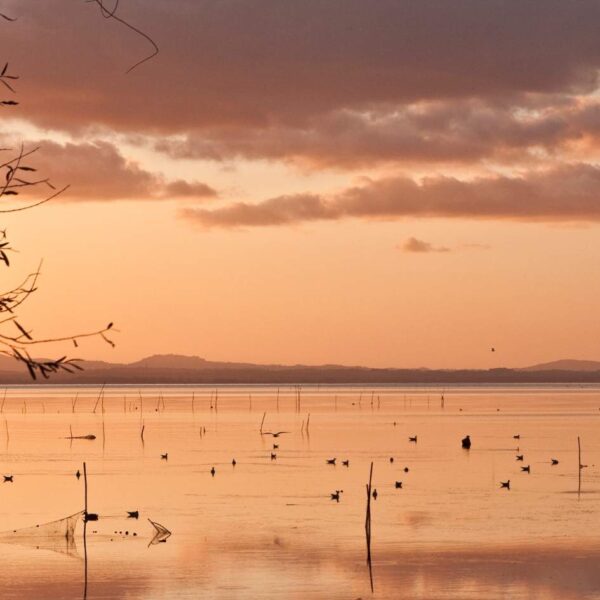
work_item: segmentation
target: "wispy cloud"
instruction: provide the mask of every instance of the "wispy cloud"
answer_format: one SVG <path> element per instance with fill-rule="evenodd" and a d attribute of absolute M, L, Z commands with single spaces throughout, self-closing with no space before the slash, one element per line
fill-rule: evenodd
<path fill-rule="evenodd" d="M 316 221 L 337 221 L 349 218 L 391 220 L 407 217 L 447 217 L 451 218 L 559 221 L 600 221 L 600 167 L 587 164 L 570 164 L 544 170 L 526 172 L 519 176 L 496 175 L 466 180 L 448 177 L 429 177 L 419 182 L 404 176 L 367 181 L 364 185 L 348 188 L 335 195 L 303 194 L 276 197 L 254 204 L 239 202 L 212 209 L 190 208 L 183 212 L 184 217 L 206 227 L 247 227 L 298 224 Z"/>

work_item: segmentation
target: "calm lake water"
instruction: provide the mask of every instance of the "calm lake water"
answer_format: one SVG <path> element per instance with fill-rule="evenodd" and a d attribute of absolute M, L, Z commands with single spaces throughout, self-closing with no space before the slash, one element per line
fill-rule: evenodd
<path fill-rule="evenodd" d="M 13 474 L 13 483 L 0 483 L 0 532 L 60 519 L 83 509 L 84 483 L 74 475 L 87 462 L 90 510 L 101 518 L 87 527 L 87 599 L 368 599 L 600 599 L 600 387 L 454 388 L 441 389 L 302 387 L 299 403 L 294 387 L 219 387 L 149 387 L 107 387 L 103 401 L 98 401 L 98 388 L 9 387 L 0 418 L 0 474 Z M 35 540 L 0 544 L 0 589 L 2 598 L 71 599 L 84 598 L 85 565 L 81 522 L 76 531 L 76 547 L 61 552 Z M 372 573 L 367 566 L 365 532 L 366 485 L 372 461 L 378 498 L 372 501 Z M 154 532 L 148 517 L 173 531 L 166 543 L 150 544 Z M 264 431 L 288 431 L 275 439 L 258 431 L 265 411 Z M 74 435 L 96 434 L 96 440 L 67 440 L 71 428 Z M 583 469 L 579 480 L 577 436 L 581 436 Z M 469 433 L 473 443 L 471 451 L 462 450 L 460 440 Z M 126 510 L 140 512 L 139 520 L 126 519 Z M 339 503 L 330 499 L 333 491 L 342 490 Z M 512 489 L 499 488 L 508 479 Z"/>

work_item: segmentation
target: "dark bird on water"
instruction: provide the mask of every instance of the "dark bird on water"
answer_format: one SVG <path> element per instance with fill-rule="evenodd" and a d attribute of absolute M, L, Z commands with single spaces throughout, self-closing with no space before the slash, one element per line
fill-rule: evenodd
<path fill-rule="evenodd" d="M 9 482 L 13 483 L 13 475 L 5 475 L 3 476 L 4 480 L 4 483 Z"/>
<path fill-rule="evenodd" d="M 348 467 L 349 467 L 349 460 L 344 460 L 343 462 L 342 460 L 342 465 Z"/>
<path fill-rule="evenodd" d="M 530 465 L 526 466 L 521 467 L 521 471 L 524 472 L 530 473 Z"/>
<path fill-rule="evenodd" d="M 374 500 L 376 500 L 378 496 L 378 493 L 376 489 L 374 489 L 372 493 L 372 496 Z"/>
<path fill-rule="evenodd" d="M 405 467 L 404 470 L 405 473 L 408 473 L 409 472 L 409 468 L 407 467 Z"/>
<path fill-rule="evenodd" d="M 402 482 L 400 481 L 396 481 L 395 484 L 395 488 L 398 489 L 402 488 Z"/>
<path fill-rule="evenodd" d="M 336 458 L 331 458 L 333 459 L 327 459 L 326 462 L 327 464 L 334 465 L 336 464 Z"/>
<path fill-rule="evenodd" d="M 270 458 L 272 459 L 270 460 L 275 460 L 277 457 L 276 453 L 271 453 Z"/>
<path fill-rule="evenodd" d="M 276 432 L 264 432 L 261 434 L 266 435 L 271 435 L 275 438 L 279 437 L 282 434 L 291 433 L 288 431 L 280 431 Z"/>
<path fill-rule="evenodd" d="M 524 455 L 517 455 L 516 458 L 517 461 L 523 461 L 524 459 Z"/>
<path fill-rule="evenodd" d="M 509 480 L 505 482 L 500 482 L 500 487 L 503 488 L 510 489 L 510 480 Z"/>
<path fill-rule="evenodd" d="M 392 457 L 390 457 L 389 462 L 392 463 L 394 462 L 394 458 Z"/>
<path fill-rule="evenodd" d="M 216 472 L 215 468 L 213 467 L 215 466 L 212 467 L 210 472 L 213 477 L 214 477 L 214 476 Z"/>
<path fill-rule="evenodd" d="M 518 435 L 514 435 L 513 438 L 514 439 L 519 440 L 520 438 L 520 434 L 516 434 Z"/>
<path fill-rule="evenodd" d="M 139 511 L 135 510 L 137 511 L 127 511 L 128 517 L 129 518 L 135 519 L 139 519 Z"/>
<path fill-rule="evenodd" d="M 277 444 L 273 444 L 273 449 L 278 449 L 279 447 L 279 445 Z"/>
<path fill-rule="evenodd" d="M 461 444 L 462 442 L 462 448 L 466 449 L 470 449 L 471 447 L 471 442 L 470 437 L 468 434 L 466 437 L 462 439 Z"/>
<path fill-rule="evenodd" d="M 235 457 L 232 461 L 232 466 L 233 466 L 235 467 L 237 463 L 236 462 Z"/>
<path fill-rule="evenodd" d="M 330 494 L 331 496 L 331 500 L 334 500 L 339 503 L 340 498 L 340 494 L 343 493 L 343 490 L 336 490 L 335 492 Z"/>
<path fill-rule="evenodd" d="M 558 465 L 559 463 L 560 462 L 556 459 L 551 459 L 551 463 L 554 467 L 554 465 Z"/>
<path fill-rule="evenodd" d="M 81 473 L 78 469 L 75 475 L 78 480 L 79 480 L 81 476 Z"/>
<path fill-rule="evenodd" d="M 168 460 L 168 453 L 163 453 L 165 454 L 161 454 L 161 459 L 164 460 Z"/>
<path fill-rule="evenodd" d="M 409 442 L 411 442 L 416 443 L 417 441 L 417 436 L 412 436 L 410 437 L 409 438 Z"/>

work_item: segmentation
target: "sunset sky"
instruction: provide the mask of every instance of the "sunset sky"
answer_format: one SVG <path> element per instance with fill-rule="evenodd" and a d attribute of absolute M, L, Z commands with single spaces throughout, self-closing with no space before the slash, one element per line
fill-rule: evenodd
<path fill-rule="evenodd" d="M 519 366 L 560 358 L 600 359 L 600 3 L 594 0 L 485 0 L 121 0 L 117 14 L 154 38 L 161 53 L 126 75 L 126 70 L 152 50 L 146 40 L 101 14 L 97 5 L 80 0 L 3 0 L 1 11 L 19 20 L 0 22 L 0 58 L 17 75 L 17 107 L 0 109 L 0 147 L 41 146 L 31 163 L 59 185 L 72 186 L 59 199 L 29 212 L 3 216 L 15 254 L 5 278 L 13 283 L 44 258 L 41 286 L 22 317 L 38 336 L 84 331 L 114 321 L 120 332 L 115 350 L 99 341 L 86 341 L 75 351 L 79 357 L 129 361 L 154 353 L 196 354 L 212 360 L 409 367 L 474 367 Z"/>

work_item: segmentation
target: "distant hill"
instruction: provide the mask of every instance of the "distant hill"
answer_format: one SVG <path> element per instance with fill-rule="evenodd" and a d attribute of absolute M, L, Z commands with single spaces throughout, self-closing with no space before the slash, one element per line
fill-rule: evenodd
<path fill-rule="evenodd" d="M 561 360 L 519 369 L 496 368 L 487 370 L 467 369 L 444 370 L 440 369 L 423 369 L 368 368 L 359 366 L 323 365 L 264 365 L 248 363 L 222 362 L 210 361 L 200 357 L 169 354 L 152 356 L 130 363 L 112 363 L 100 361 L 84 361 L 80 363 L 84 370 L 73 374 L 61 373 L 55 374 L 48 380 L 38 379 L 35 383 L 72 384 L 222 384 L 226 383 L 243 384 L 298 384 L 302 383 L 323 384 L 434 384 L 439 385 L 469 383 L 477 384 L 546 383 L 600 383 L 600 362 L 571 360 Z M 24 384 L 32 382 L 25 369 L 13 358 L 0 356 L 0 384 Z"/>
<path fill-rule="evenodd" d="M 520 369 L 524 371 L 549 371 L 556 370 L 567 371 L 590 372 L 600 371 L 600 361 L 582 360 L 568 359 L 559 360 L 535 365 Z"/>

